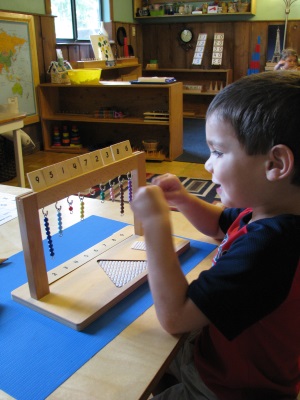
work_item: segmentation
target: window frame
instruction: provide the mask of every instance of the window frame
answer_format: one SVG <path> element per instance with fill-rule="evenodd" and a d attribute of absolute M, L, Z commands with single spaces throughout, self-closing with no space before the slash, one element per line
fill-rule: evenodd
<path fill-rule="evenodd" d="M 72 44 L 73 43 L 87 43 L 91 41 L 88 39 L 78 39 L 78 35 L 76 9 L 76 0 L 70 0 L 71 6 L 71 13 L 72 23 L 73 37 L 72 39 L 68 38 L 57 38 L 56 36 L 56 42 L 57 44 L 68 43 Z M 105 0 L 98 0 L 99 4 L 99 8 L 100 18 L 103 18 L 103 9 L 104 11 L 103 2 Z"/>

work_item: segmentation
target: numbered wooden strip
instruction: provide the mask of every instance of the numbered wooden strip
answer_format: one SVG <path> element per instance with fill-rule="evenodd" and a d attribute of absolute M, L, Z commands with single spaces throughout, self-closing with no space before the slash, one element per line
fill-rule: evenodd
<path fill-rule="evenodd" d="M 30 184 L 32 190 L 36 192 L 37 192 L 46 188 L 47 186 L 43 174 L 41 170 L 37 170 L 29 173 L 27 173 L 27 177 Z"/>
<path fill-rule="evenodd" d="M 127 157 L 131 155 L 132 153 L 132 149 L 129 140 L 128 140 L 110 146 L 114 160 L 115 161 L 117 161 Z"/>
<path fill-rule="evenodd" d="M 129 156 L 132 155 L 132 148 L 129 140 L 127 140 L 108 147 L 75 157 L 67 160 L 27 174 L 28 179 L 32 190 L 37 192 L 61 182 L 77 176 L 85 172 L 89 172 L 93 170 L 120 160 Z"/>

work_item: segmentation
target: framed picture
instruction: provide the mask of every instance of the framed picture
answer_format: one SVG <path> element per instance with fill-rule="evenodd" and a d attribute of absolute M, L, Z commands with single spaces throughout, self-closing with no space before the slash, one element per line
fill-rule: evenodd
<path fill-rule="evenodd" d="M 7 104 L 11 102 L 17 103 L 19 111 L 26 113 L 25 124 L 35 123 L 39 121 L 36 93 L 36 89 L 39 82 L 39 75 L 37 57 L 37 53 L 35 37 L 34 20 L 33 16 L 28 15 L 0 12 L 0 104 Z"/>

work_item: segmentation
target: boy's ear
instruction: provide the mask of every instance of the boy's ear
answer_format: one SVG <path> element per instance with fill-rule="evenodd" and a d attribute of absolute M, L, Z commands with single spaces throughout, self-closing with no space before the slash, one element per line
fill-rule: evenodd
<path fill-rule="evenodd" d="M 266 171 L 266 176 L 269 181 L 274 181 L 285 178 L 289 177 L 293 173 L 294 165 L 294 156 L 292 151 L 287 145 L 280 144 L 273 147 L 269 152 L 269 158 L 267 162 Z"/>

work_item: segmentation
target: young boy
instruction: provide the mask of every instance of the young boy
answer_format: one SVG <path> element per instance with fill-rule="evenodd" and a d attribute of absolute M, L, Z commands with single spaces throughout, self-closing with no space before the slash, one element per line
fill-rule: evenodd
<path fill-rule="evenodd" d="M 188 340 L 171 365 L 171 370 L 178 380 L 177 384 L 154 398 L 161 399 L 265 400 L 284 399 L 295 399 L 300 389 L 300 137 L 300 73 L 280 71 L 262 73 L 245 77 L 228 86 L 218 93 L 210 105 L 206 117 L 206 138 L 211 154 L 205 165 L 215 183 L 225 209 L 207 203 L 188 193 L 175 176 L 167 174 L 156 179 L 155 184 L 138 190 L 132 203 L 134 214 L 142 221 L 147 249 L 149 281 L 158 318 L 163 328 L 171 334 L 197 331 L 196 340 Z M 189 285 L 181 270 L 172 245 L 169 205 L 176 206 L 192 224 L 205 234 L 223 240 L 213 259 L 211 269 L 203 272 Z"/>
<path fill-rule="evenodd" d="M 283 50 L 281 54 L 281 58 L 277 64 L 275 65 L 274 70 L 295 70 L 299 69 L 298 56 L 295 50 L 291 49 L 292 48 L 288 48 Z"/>

